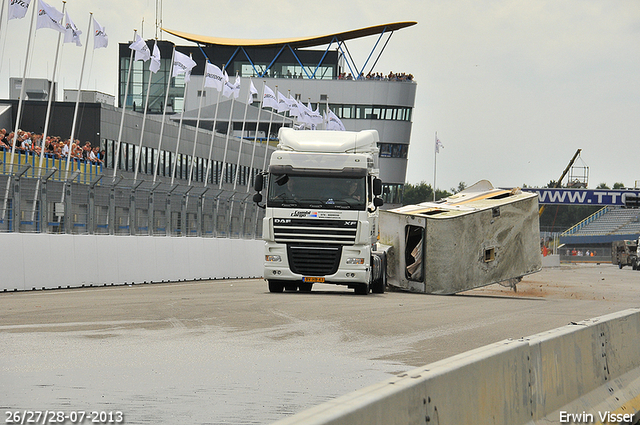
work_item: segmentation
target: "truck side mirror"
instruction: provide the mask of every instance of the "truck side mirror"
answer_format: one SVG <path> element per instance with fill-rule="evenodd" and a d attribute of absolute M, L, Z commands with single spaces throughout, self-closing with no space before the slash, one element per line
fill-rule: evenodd
<path fill-rule="evenodd" d="M 377 197 L 373 199 L 373 203 L 375 207 L 380 207 L 385 204 L 382 198 Z"/>
<path fill-rule="evenodd" d="M 264 177 L 263 174 L 257 174 L 255 180 L 254 185 L 254 189 L 258 192 L 260 192 L 263 188 L 264 181 Z M 255 201 L 255 196 L 254 199 Z"/>
<path fill-rule="evenodd" d="M 253 195 L 253 201 L 257 204 L 261 202 L 262 202 L 262 194 L 258 193 L 257 193 Z"/>
<path fill-rule="evenodd" d="M 379 178 L 375 178 L 373 181 L 373 192 L 374 196 L 380 196 L 382 193 L 382 182 Z"/>

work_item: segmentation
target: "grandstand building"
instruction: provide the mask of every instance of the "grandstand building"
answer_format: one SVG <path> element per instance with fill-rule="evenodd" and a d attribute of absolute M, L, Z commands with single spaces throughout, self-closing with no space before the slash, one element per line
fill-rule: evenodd
<path fill-rule="evenodd" d="M 611 249 L 613 241 L 628 240 L 636 241 L 640 236 L 640 209 L 635 207 L 605 206 L 604 207 L 567 230 L 560 235 L 559 240 L 562 247 L 559 251 L 562 261 L 587 261 L 591 259 L 585 256 L 586 252 L 594 253 L 591 261 L 604 262 L 611 261 Z"/>
<path fill-rule="evenodd" d="M 252 159 L 253 152 L 249 145 L 257 130 L 260 141 L 270 140 L 270 150 L 275 147 L 279 127 L 294 125 L 295 120 L 287 114 L 276 114 L 267 109 L 258 112 L 264 84 L 273 90 L 294 98 L 322 113 L 328 108 L 340 118 L 347 130 L 377 129 L 380 136 L 380 175 L 383 182 L 387 208 L 401 204 L 406 173 L 414 104 L 417 84 L 408 74 L 385 76 L 374 72 L 375 64 L 384 50 L 371 51 L 369 62 L 360 67 L 353 63 L 346 47 L 347 41 L 369 36 L 377 37 L 376 45 L 386 45 L 394 31 L 411 26 L 416 22 L 400 22 L 323 36 L 277 40 L 238 40 L 201 36 L 170 30 L 164 31 L 195 44 L 176 47 L 176 51 L 190 56 L 197 63 L 186 86 L 182 76 L 173 78 L 171 84 L 166 84 L 171 77 L 170 63 L 174 44 L 164 41 L 157 42 L 162 57 L 160 70 L 155 75 L 143 61 L 134 61 L 131 77 L 127 78 L 131 56 L 128 42 L 120 44 L 118 104 L 140 115 L 149 91 L 148 112 L 161 115 L 167 97 L 166 109 L 175 125 L 182 119 L 185 125 L 211 131 L 215 122 L 216 139 L 213 169 L 218 171 L 210 178 L 221 179 L 229 185 L 238 165 L 242 185 L 250 184 L 251 177 L 265 164 L 264 145 L 256 150 L 258 157 Z M 231 112 L 231 101 L 218 95 L 217 90 L 203 86 L 205 64 L 207 60 L 225 70 L 232 81 L 237 74 L 241 80 L 240 94 Z M 201 170 L 208 158 L 210 137 L 199 137 L 195 148 L 197 180 L 202 183 Z M 190 163 L 194 138 L 186 136 L 178 154 L 178 163 Z M 176 139 L 163 141 L 165 165 L 172 162 L 176 144 Z M 259 92 L 244 118 L 244 106 L 247 101 L 250 78 Z M 135 152 L 135 137 L 128 137 L 124 149 L 125 155 Z M 108 158 L 113 156 L 113 138 L 103 138 Z M 144 143 L 146 158 L 155 155 L 154 142 Z M 229 148 L 224 165 L 219 162 L 225 155 L 224 145 Z M 180 179 L 186 179 L 185 170 L 182 166 Z M 239 139 L 245 122 L 244 141 Z M 153 41 L 147 41 L 149 48 L 153 50 Z M 125 159 L 125 173 L 129 170 Z M 228 131 L 232 137 L 226 141 Z"/>

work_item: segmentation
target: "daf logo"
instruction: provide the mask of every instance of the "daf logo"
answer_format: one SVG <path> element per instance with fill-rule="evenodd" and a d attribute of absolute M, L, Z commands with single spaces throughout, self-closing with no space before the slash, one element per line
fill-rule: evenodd
<path fill-rule="evenodd" d="M 275 224 L 287 224 L 291 223 L 291 219 L 287 219 L 275 218 L 274 221 Z"/>

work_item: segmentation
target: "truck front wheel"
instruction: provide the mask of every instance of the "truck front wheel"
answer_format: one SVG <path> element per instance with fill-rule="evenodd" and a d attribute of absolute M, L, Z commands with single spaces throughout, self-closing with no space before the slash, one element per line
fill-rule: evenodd
<path fill-rule="evenodd" d="M 373 281 L 371 283 L 371 292 L 375 294 L 381 294 L 385 292 L 386 280 L 386 255 L 378 255 L 376 254 L 372 256 L 373 271 L 372 272 Z"/>
<path fill-rule="evenodd" d="M 273 280 L 269 280 L 268 283 L 269 291 L 272 293 L 282 293 L 284 290 L 284 283 L 281 281 Z"/>

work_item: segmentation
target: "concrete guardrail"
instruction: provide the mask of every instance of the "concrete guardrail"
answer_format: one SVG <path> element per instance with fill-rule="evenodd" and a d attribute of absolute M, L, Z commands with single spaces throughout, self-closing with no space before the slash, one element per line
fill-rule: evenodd
<path fill-rule="evenodd" d="M 338 398 L 279 421 L 276 425 L 393 425 L 421 424 L 432 425 L 490 424 L 497 425 L 580 423 L 638 423 L 640 417 L 640 309 L 630 309 L 624 311 L 580 322 L 522 339 L 502 341 L 409 371 L 398 376 Z"/>
<path fill-rule="evenodd" d="M 7 256 L 0 269 L 0 291 L 65 288 L 122 284 L 163 282 L 206 279 L 245 278 L 262 276 L 262 260 L 264 242 L 260 240 L 213 238 L 88 235 L 7 233 L 0 235 L 0 245 Z"/>

